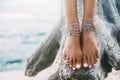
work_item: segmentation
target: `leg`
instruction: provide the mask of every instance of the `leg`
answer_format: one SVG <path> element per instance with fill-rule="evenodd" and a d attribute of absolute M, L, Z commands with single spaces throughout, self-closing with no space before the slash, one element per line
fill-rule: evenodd
<path fill-rule="evenodd" d="M 86 67 L 91 67 L 97 62 L 98 56 L 98 51 L 96 42 L 95 35 L 93 30 L 88 30 L 90 31 L 86 30 L 83 30 L 82 35 L 82 46 L 83 60 L 83 66 Z M 96 0 L 83 0 L 84 10 L 83 16 L 83 20 L 82 27 L 85 28 L 86 24 L 86 20 L 89 19 L 90 24 L 94 26 L 90 26 L 94 28 L 95 28 L 94 23 L 92 19 L 94 18 L 93 15 L 94 17 L 95 7 Z"/>
<path fill-rule="evenodd" d="M 73 68 L 74 71 L 76 68 L 80 68 L 81 64 L 81 52 L 80 41 L 80 37 L 79 39 L 80 35 L 75 35 L 77 36 L 72 37 L 74 36 L 67 36 L 63 52 L 63 61 L 71 67 Z M 74 23 L 78 23 L 77 8 L 77 0 L 63 0 L 64 4 L 64 9 L 65 17 L 66 25 L 68 25 Z M 78 29 L 78 26 L 80 25 L 73 25 L 73 29 Z M 66 26 L 66 28 L 69 28 L 69 26 Z"/>

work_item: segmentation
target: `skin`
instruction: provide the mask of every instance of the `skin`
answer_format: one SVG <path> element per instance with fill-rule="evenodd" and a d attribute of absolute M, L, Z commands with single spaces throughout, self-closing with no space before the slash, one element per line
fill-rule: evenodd
<path fill-rule="evenodd" d="M 63 61 L 71 67 L 72 67 L 73 70 L 79 69 L 82 65 L 85 67 L 91 67 L 97 62 L 98 56 L 98 52 L 96 42 L 95 36 L 93 31 L 89 31 L 89 32 L 85 30 L 83 30 L 82 35 L 82 44 L 80 44 L 80 35 L 72 36 L 67 36 L 65 44 L 63 51 L 63 56 L 62 54 Z M 77 6 L 77 0 L 63 0 L 64 6 L 64 10 L 66 25 L 68 25 L 74 23 L 78 23 Z M 83 0 L 84 8 L 83 18 L 89 19 L 87 18 L 93 19 L 95 7 L 95 0 Z M 78 29 L 78 25 L 73 25 L 73 29 Z M 87 21 L 85 21 L 82 22 L 82 26 L 83 28 L 86 22 Z M 91 21 L 91 22 L 94 26 L 94 22 Z M 67 28 L 70 26 L 64 26 Z"/>
<path fill-rule="evenodd" d="M 90 30 L 89 33 L 87 30 L 83 30 L 82 33 L 82 47 L 83 61 L 83 66 L 86 67 L 91 67 L 95 65 L 93 64 L 96 64 L 98 58 L 98 54 L 97 43 L 95 37 L 94 31 Z M 93 19 L 94 17 L 95 10 L 95 6 L 96 0 L 83 0 L 84 9 L 83 13 L 84 11 L 83 15 L 83 19 Z M 86 22 L 87 21 L 83 20 L 82 25 L 83 29 L 85 26 Z M 90 21 L 93 26 L 91 26 L 95 28 L 94 21 Z"/>
<path fill-rule="evenodd" d="M 77 36 L 72 37 L 74 36 L 67 36 L 63 52 L 63 59 L 65 63 L 69 65 L 69 66 L 73 68 L 74 71 L 76 68 L 77 63 L 78 64 L 81 65 L 81 60 L 82 58 L 81 53 L 81 49 L 79 35 L 75 35 Z M 64 9 L 65 17 L 66 25 L 70 24 L 75 23 L 77 22 L 78 24 L 77 9 L 77 0 L 63 0 L 64 2 Z M 78 29 L 78 25 L 74 25 L 73 27 L 74 29 Z M 70 26 L 66 26 L 66 28 L 68 27 Z M 72 8 L 69 7 L 73 6 L 72 7 Z"/>

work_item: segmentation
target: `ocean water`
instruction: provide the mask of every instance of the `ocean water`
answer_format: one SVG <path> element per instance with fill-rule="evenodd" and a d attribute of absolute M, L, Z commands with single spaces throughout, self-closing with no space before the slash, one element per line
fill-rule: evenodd
<path fill-rule="evenodd" d="M 55 25 L 56 24 L 59 17 L 60 9 L 60 1 L 58 0 L 51 0 L 53 1 L 45 0 L 0 0 L 0 71 L 4 71 L 19 70 L 23 70 L 25 69 L 26 61 L 27 57 L 35 50 L 40 43 L 42 41 Z"/>

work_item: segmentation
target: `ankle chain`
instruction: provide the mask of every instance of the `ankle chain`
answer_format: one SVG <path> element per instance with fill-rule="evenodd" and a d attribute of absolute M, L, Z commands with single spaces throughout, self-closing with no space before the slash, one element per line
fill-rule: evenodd
<path fill-rule="evenodd" d="M 89 33 L 90 30 L 94 31 L 94 24 L 93 26 L 92 21 L 95 21 L 92 19 L 85 19 L 84 17 L 83 21 L 84 20 L 86 24 L 84 25 L 86 26 L 83 26 L 82 30 L 87 30 Z"/>
<path fill-rule="evenodd" d="M 81 32 L 81 27 L 79 27 L 79 23 L 73 23 L 68 25 L 67 24 L 66 35 L 67 36 L 80 36 Z M 77 25 L 77 28 L 73 26 L 76 25 Z"/>

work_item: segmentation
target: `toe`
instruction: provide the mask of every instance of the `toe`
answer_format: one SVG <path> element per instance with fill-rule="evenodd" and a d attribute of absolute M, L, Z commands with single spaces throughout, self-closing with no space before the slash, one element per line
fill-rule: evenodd
<path fill-rule="evenodd" d="M 81 66 L 81 58 L 79 57 L 78 56 L 77 61 L 76 67 L 78 70 Z"/>
<path fill-rule="evenodd" d="M 91 67 L 93 67 L 95 63 L 95 59 L 93 55 L 93 58 L 92 56 L 90 61 L 91 63 Z"/>
<path fill-rule="evenodd" d="M 68 65 L 70 66 L 68 67 L 73 67 L 72 64 L 73 66 L 72 59 L 70 58 L 68 63 L 70 63 Z"/>
<path fill-rule="evenodd" d="M 90 62 L 91 56 L 90 56 L 88 57 L 87 58 L 88 67 L 91 67 L 91 60 Z"/>
<path fill-rule="evenodd" d="M 67 55 L 65 61 L 67 65 L 69 62 L 69 55 L 68 57 Z"/>
<path fill-rule="evenodd" d="M 88 67 L 87 61 L 85 56 L 83 56 L 83 67 L 86 67 L 84 68 Z"/>
<path fill-rule="evenodd" d="M 96 55 L 94 55 L 91 61 L 93 67 L 97 62 L 98 58 L 97 59 Z"/>
<path fill-rule="evenodd" d="M 62 58 L 65 63 L 68 64 L 68 60 L 70 58 L 65 54 L 63 54 Z"/>
<path fill-rule="evenodd" d="M 76 61 L 77 60 L 73 59 L 73 68 L 72 66 L 73 70 L 76 70 Z"/>
<path fill-rule="evenodd" d="M 89 67 L 90 69 L 93 65 L 92 64 L 92 60 L 94 59 L 90 58 L 90 62 Z"/>

